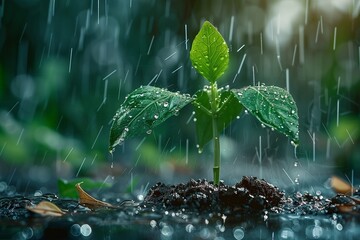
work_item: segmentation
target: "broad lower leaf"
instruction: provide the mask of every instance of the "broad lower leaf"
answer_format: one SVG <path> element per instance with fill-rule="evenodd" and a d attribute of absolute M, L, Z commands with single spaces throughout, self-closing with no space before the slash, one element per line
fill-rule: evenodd
<path fill-rule="evenodd" d="M 296 106 L 293 97 L 285 90 L 275 86 L 265 86 L 251 86 L 240 89 L 232 90 L 239 101 L 245 108 L 261 122 L 265 125 L 277 130 L 285 135 L 290 137 L 294 144 L 298 144 L 299 139 L 297 107 Z"/>
<path fill-rule="evenodd" d="M 181 109 L 193 100 L 190 96 L 172 92 L 160 88 L 149 86 L 144 86 L 135 90 L 128 95 L 126 99 L 120 107 L 113 119 L 110 135 L 110 151 L 112 151 L 116 145 L 120 144 L 127 138 L 147 133 L 150 134 L 153 128 L 163 122 L 170 117 L 178 114 Z"/>
<path fill-rule="evenodd" d="M 195 108 L 196 128 L 197 139 L 200 151 L 202 151 L 203 147 L 213 138 L 212 119 L 211 115 L 209 115 L 210 109 L 209 96 L 207 90 L 201 90 L 196 93 L 196 97 L 194 101 Z M 219 105 L 219 109 L 215 119 L 217 124 L 217 129 L 219 133 L 223 131 L 240 113 L 242 109 L 242 106 L 236 98 L 233 92 L 226 90 L 228 91 L 219 91 L 220 98 Z"/>
<path fill-rule="evenodd" d="M 77 191 L 75 187 L 76 184 L 82 182 L 82 186 L 85 188 L 89 190 L 101 188 L 107 188 L 112 186 L 111 184 L 101 181 L 95 181 L 89 178 L 75 178 L 77 179 L 70 180 L 70 181 L 62 179 L 58 179 L 58 184 L 57 182 L 59 194 L 62 197 L 69 198 L 73 198 L 75 199 L 79 197 Z"/>
<path fill-rule="evenodd" d="M 221 34 L 217 30 L 210 22 L 206 21 L 203 25 L 199 32 L 194 39 L 190 53 L 190 58 L 195 69 L 204 77 L 209 81 L 213 83 L 221 76 L 223 75 L 228 66 L 229 60 L 229 50 L 227 45 Z"/>

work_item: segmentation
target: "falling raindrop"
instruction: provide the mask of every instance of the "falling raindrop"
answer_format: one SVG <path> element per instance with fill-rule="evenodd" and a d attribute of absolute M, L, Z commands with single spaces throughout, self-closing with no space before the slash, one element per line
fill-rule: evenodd
<path fill-rule="evenodd" d="M 337 33 L 337 27 L 334 27 L 333 42 L 333 50 L 337 49 L 336 48 Z"/>
<path fill-rule="evenodd" d="M 294 180 L 295 184 L 299 185 L 300 183 L 299 178 L 297 176 Z"/>

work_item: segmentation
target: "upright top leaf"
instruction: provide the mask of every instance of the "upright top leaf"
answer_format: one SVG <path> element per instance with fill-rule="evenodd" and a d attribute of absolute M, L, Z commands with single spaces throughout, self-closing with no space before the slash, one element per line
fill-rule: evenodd
<path fill-rule="evenodd" d="M 227 45 L 221 34 L 217 30 L 209 21 L 205 21 L 202 27 L 199 32 L 194 39 L 190 53 L 190 58 L 194 67 L 202 76 L 206 78 L 209 82 L 214 83 L 219 77 L 223 75 L 224 71 L 227 69 L 229 61 L 229 50 Z"/>

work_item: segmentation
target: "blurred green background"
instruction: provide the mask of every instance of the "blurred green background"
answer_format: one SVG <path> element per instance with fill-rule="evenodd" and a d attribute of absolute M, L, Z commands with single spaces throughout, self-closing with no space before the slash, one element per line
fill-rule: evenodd
<path fill-rule="evenodd" d="M 283 173 L 288 169 L 292 180 L 300 174 L 290 172 L 294 162 L 299 161 L 307 172 L 318 166 L 325 172 L 333 172 L 349 176 L 360 171 L 359 129 L 360 125 L 359 106 L 360 74 L 360 25 L 359 20 L 360 2 L 348 0 L 341 1 L 284 1 L 208 1 L 133 0 L 119 1 L 104 0 L 68 1 L 13 0 L 0 2 L 0 181 L 23 190 L 33 184 L 47 185 L 56 184 L 56 179 L 89 176 L 99 180 L 119 182 L 123 186 L 136 176 L 146 183 L 160 180 L 175 181 L 192 177 L 211 177 L 211 145 L 200 156 L 196 151 L 196 141 L 190 108 L 186 108 L 178 117 L 173 118 L 146 138 L 140 137 L 128 141 L 111 156 L 108 152 L 108 141 L 111 119 L 126 95 L 135 88 L 147 84 L 192 94 L 205 83 L 192 67 L 189 58 L 191 43 L 204 20 L 212 22 L 224 37 L 230 49 L 230 68 L 218 85 L 234 88 L 261 83 L 288 88 L 298 105 L 300 121 L 300 145 L 295 156 L 293 148 L 287 138 L 268 129 L 263 129 L 253 117 L 245 115 L 228 128 L 222 138 L 224 172 L 223 179 L 238 179 L 243 174 L 256 174 L 259 166 L 270 166 L 267 174 L 277 178 L 287 177 Z"/>

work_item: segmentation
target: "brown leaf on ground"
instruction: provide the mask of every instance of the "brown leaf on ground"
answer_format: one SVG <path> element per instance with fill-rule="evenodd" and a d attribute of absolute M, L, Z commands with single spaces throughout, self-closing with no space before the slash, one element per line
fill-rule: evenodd
<path fill-rule="evenodd" d="M 356 189 L 349 183 L 338 177 L 334 176 L 331 179 L 331 186 L 336 193 L 338 194 L 335 198 L 341 199 L 341 198 L 345 200 L 337 202 L 336 201 L 335 205 L 341 213 L 354 213 L 354 209 L 360 204 L 360 199 L 356 197 L 353 196 L 353 192 L 354 193 Z"/>
<path fill-rule="evenodd" d="M 96 199 L 83 190 L 80 185 L 81 185 L 82 182 L 79 183 L 75 185 L 79 195 L 79 203 L 93 210 L 100 208 L 117 208 L 117 207 L 110 204 Z"/>
<path fill-rule="evenodd" d="M 331 181 L 331 186 L 337 194 L 338 193 L 346 195 L 353 195 L 351 194 L 355 191 L 354 190 L 353 186 L 340 178 L 335 176 L 332 176 Z"/>
<path fill-rule="evenodd" d="M 45 216 L 54 216 L 58 217 L 63 215 L 66 213 L 63 211 L 58 207 L 54 204 L 50 202 L 46 201 L 41 201 L 40 203 L 34 206 L 26 206 L 26 209 L 34 213 L 36 213 Z"/>

